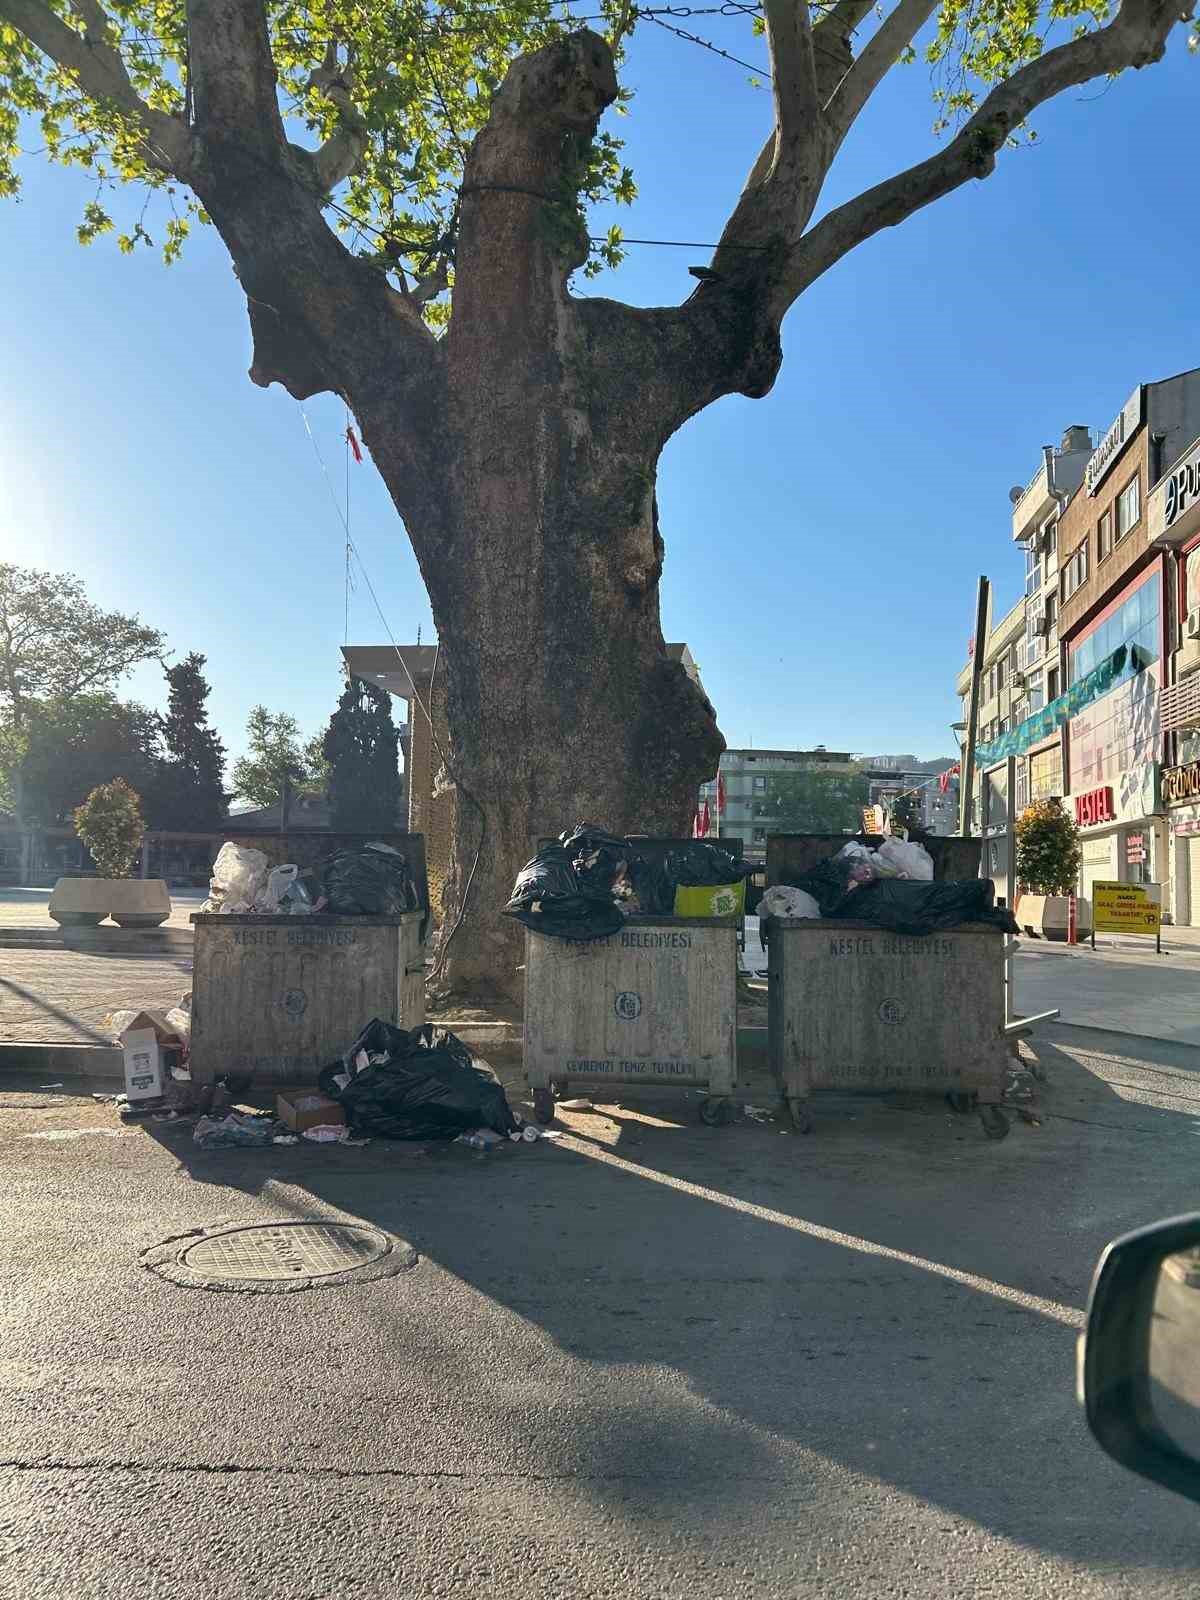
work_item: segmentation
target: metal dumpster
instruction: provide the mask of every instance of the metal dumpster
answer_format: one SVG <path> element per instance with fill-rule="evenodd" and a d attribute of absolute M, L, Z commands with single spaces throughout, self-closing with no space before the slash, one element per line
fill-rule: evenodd
<path fill-rule="evenodd" d="M 669 917 L 629 917 L 624 928 L 607 939 L 582 943 L 526 932 L 525 1067 L 539 1121 L 551 1120 L 554 1097 L 572 1087 L 646 1086 L 699 1087 L 708 1090 L 699 1115 L 712 1126 L 730 1120 L 736 1065 L 736 1025 L 737 941 L 742 919 L 689 919 Z"/>
<path fill-rule="evenodd" d="M 768 1055 L 773 1076 L 797 1132 L 811 1131 L 809 1101 L 814 1091 L 871 1092 L 903 1090 L 945 1094 L 957 1111 L 978 1109 L 985 1132 L 994 1139 L 1008 1133 L 1008 1119 L 1000 1108 L 1009 1063 L 1005 999 L 1005 953 L 1008 935 L 986 924 L 968 924 L 922 936 L 901 935 L 865 922 L 771 918 L 768 925 Z M 768 839 L 768 882 L 784 884 L 842 848 L 845 835 L 778 835 Z M 922 842 L 933 857 L 936 879 L 977 877 L 982 841 L 933 837 Z"/>
<path fill-rule="evenodd" d="M 947 1094 L 958 1111 L 978 1106 L 985 1132 L 996 1139 L 1008 1132 L 1008 1120 L 999 1108 L 1010 1060 L 1004 1026 L 1004 932 L 986 925 L 965 925 L 919 937 L 896 934 L 872 924 L 851 921 L 772 919 L 768 951 L 768 1052 L 772 1073 L 797 1131 L 810 1132 L 809 1100 L 814 1090 L 867 1091 L 909 1090 Z"/>
<path fill-rule="evenodd" d="M 194 1079 L 206 1083 L 227 1072 L 248 1073 L 263 1083 L 314 1083 L 320 1070 L 345 1051 L 365 1024 L 376 1017 L 408 1029 L 425 1021 L 423 910 L 392 916 L 288 916 L 193 914 L 194 931 L 191 1062 Z"/>

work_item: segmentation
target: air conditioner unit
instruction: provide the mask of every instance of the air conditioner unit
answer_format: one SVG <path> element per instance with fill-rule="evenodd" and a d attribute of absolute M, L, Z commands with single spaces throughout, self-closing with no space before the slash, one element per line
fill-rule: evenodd
<path fill-rule="evenodd" d="M 1047 612 L 1043 611 L 1034 615 L 1033 622 L 1033 629 L 1036 636 L 1045 637 L 1049 630 L 1049 618 Z"/>
<path fill-rule="evenodd" d="M 1027 679 L 1024 671 L 1014 671 L 1011 678 L 1011 685 L 1014 691 L 1019 691 L 1025 688 Z"/>
<path fill-rule="evenodd" d="M 1189 611 L 1186 618 L 1186 637 L 1191 638 L 1200 638 L 1200 608 L 1196 608 Z"/>

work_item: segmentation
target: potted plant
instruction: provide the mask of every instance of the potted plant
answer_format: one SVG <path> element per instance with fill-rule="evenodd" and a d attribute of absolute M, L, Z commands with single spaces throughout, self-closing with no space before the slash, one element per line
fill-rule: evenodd
<path fill-rule="evenodd" d="M 132 877 L 145 829 L 138 795 L 122 778 L 96 786 L 74 813 L 75 831 L 96 862 L 99 876 L 88 885 L 93 891 L 92 905 L 82 914 L 69 885 L 87 884 L 89 880 L 60 880 L 51 898 L 51 915 L 61 922 L 96 925 L 104 915 L 94 913 L 103 899 L 106 911 L 121 927 L 144 928 L 157 926 L 169 917 L 171 906 L 165 882 L 160 879 L 145 880 Z"/>
<path fill-rule="evenodd" d="M 1056 798 L 1032 802 L 1016 821 L 1016 876 L 1021 888 L 1017 920 L 1028 933 L 1054 941 L 1068 938 L 1070 896 L 1074 894 L 1082 853 L 1078 827 Z M 1090 927 L 1090 907 L 1086 901 L 1077 900 L 1077 925 Z"/>

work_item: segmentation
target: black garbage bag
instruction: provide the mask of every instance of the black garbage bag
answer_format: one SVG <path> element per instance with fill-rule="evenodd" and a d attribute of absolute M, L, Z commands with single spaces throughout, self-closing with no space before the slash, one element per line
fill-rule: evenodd
<path fill-rule="evenodd" d="M 985 923 L 1010 933 L 1019 931 L 1010 910 L 994 905 L 994 886 L 990 879 L 927 881 L 879 879 L 846 895 L 831 916 L 868 922 L 901 934 L 920 936 L 966 923 Z"/>
<path fill-rule="evenodd" d="M 320 887 L 327 900 L 326 911 L 337 915 L 393 916 L 420 908 L 420 899 L 403 854 L 382 845 L 369 845 L 362 848 L 342 849 L 323 859 L 316 871 Z"/>
<path fill-rule="evenodd" d="M 562 843 L 544 848 L 520 871 L 504 913 L 542 934 L 585 942 L 610 936 L 622 927 L 624 920 L 612 897 L 612 874 L 605 885 L 603 872 L 586 868 L 582 880 L 573 863 L 580 850 L 577 841 L 569 848 Z"/>
<path fill-rule="evenodd" d="M 451 1140 L 474 1128 L 487 1127 L 504 1136 L 518 1127 L 498 1078 L 451 1032 L 426 1025 L 407 1031 L 375 1018 L 364 1028 L 342 1061 L 323 1069 L 318 1079 L 321 1090 L 342 1105 L 352 1134 L 404 1140 Z"/>
<path fill-rule="evenodd" d="M 816 899 L 822 917 L 840 916 L 854 916 L 858 913 L 840 909 L 849 889 L 850 860 L 836 855 L 820 862 L 806 872 L 786 877 L 782 880 L 785 885 L 806 891 Z"/>

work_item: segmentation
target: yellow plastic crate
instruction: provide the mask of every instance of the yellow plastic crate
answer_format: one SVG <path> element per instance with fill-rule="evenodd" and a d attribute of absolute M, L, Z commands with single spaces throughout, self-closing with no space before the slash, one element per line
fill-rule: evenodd
<path fill-rule="evenodd" d="M 745 879 L 735 883 L 713 886 L 677 886 L 674 904 L 674 914 L 679 917 L 700 918 L 725 917 L 742 917 L 745 910 Z"/>

